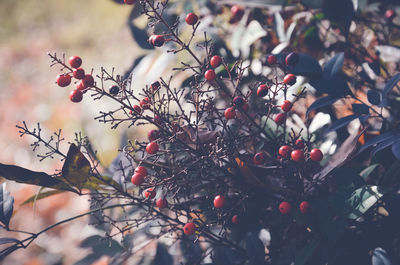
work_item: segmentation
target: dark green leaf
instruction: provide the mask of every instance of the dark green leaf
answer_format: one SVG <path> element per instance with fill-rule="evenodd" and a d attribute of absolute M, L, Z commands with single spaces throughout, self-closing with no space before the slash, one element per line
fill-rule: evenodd
<path fill-rule="evenodd" d="M 392 152 L 397 159 L 400 160 L 400 141 L 395 142 L 392 146 Z"/>
<path fill-rule="evenodd" d="M 355 114 L 361 115 L 364 114 L 369 114 L 369 107 L 367 105 L 363 104 L 352 104 L 352 108 Z"/>
<path fill-rule="evenodd" d="M 37 172 L 26 169 L 18 166 L 2 164 L 0 162 L 0 176 L 5 178 L 11 180 L 21 183 L 30 184 L 45 187 L 62 190 L 76 192 L 78 192 L 64 182 L 47 174 L 43 172 Z"/>
<path fill-rule="evenodd" d="M 326 18 L 334 22 L 339 26 L 342 31 L 344 36 L 347 36 L 351 22 L 354 18 L 355 14 L 354 8 L 352 0 L 339 0 L 331 1 L 323 1 L 322 9 L 324 13 Z"/>
<path fill-rule="evenodd" d="M 383 91 L 383 97 L 386 97 L 389 92 L 395 87 L 400 80 L 400 73 L 398 73 L 390 79 L 386 84 Z"/>
<path fill-rule="evenodd" d="M 21 243 L 21 241 L 15 238 L 12 238 L 6 237 L 4 238 L 0 238 L 0 245 L 4 244 L 13 243 Z"/>
<path fill-rule="evenodd" d="M 246 234 L 245 242 L 246 252 L 249 258 L 253 265 L 258 265 L 263 263 L 265 258 L 265 249 L 264 245 L 260 239 L 254 233 L 250 232 Z"/>
<path fill-rule="evenodd" d="M 3 183 L 0 187 L 0 221 L 8 228 L 9 224 L 13 211 L 13 207 L 14 199 L 10 194 L 5 188 L 7 183 Z"/>
<path fill-rule="evenodd" d="M 305 265 L 312 256 L 320 243 L 319 240 L 314 240 L 306 244 L 304 247 L 304 248 L 297 252 L 294 265 Z"/>
<path fill-rule="evenodd" d="M 169 254 L 167 249 L 165 245 L 158 242 L 157 247 L 156 255 L 153 262 L 154 265 L 172 265 L 173 263 L 173 259 L 171 255 Z"/>
<path fill-rule="evenodd" d="M 384 249 L 380 248 L 375 248 L 373 252 L 372 259 L 372 265 L 392 265 L 392 264 L 389 259 L 387 255 L 387 253 Z"/>
<path fill-rule="evenodd" d="M 337 54 L 326 63 L 323 73 L 325 78 L 329 79 L 334 77 L 339 71 L 341 71 L 344 61 L 344 53 L 342 52 Z"/>
<path fill-rule="evenodd" d="M 373 156 L 380 151 L 392 145 L 397 141 L 400 139 L 397 137 L 395 138 L 390 138 L 381 142 L 375 146 L 375 147 L 372 152 L 372 156 Z"/>
<path fill-rule="evenodd" d="M 379 105 L 381 102 L 381 96 L 379 92 L 375 90 L 368 90 L 367 94 L 368 100 L 371 104 L 375 105 Z"/>
<path fill-rule="evenodd" d="M 239 264 L 240 261 L 233 250 L 227 247 L 221 246 L 215 246 L 213 249 L 212 255 L 212 259 L 215 264 L 222 265 L 234 265 Z"/>
<path fill-rule="evenodd" d="M 400 177 L 400 173 L 399 175 L 400 169 L 400 161 L 395 161 L 390 167 L 390 168 L 386 170 L 384 176 L 383 175 L 382 185 L 386 187 L 390 187 L 397 182 Z"/>
<path fill-rule="evenodd" d="M 371 165 L 360 172 L 360 175 L 365 181 L 369 175 L 380 165 L 378 164 L 374 164 L 372 165 Z"/>
<path fill-rule="evenodd" d="M 290 72 L 296 75 L 300 75 L 312 78 L 318 78 L 320 77 L 322 73 L 322 69 L 317 60 L 314 58 L 306 54 L 298 54 L 299 56 L 299 62 L 294 66 L 289 67 L 289 72 Z"/>
<path fill-rule="evenodd" d="M 89 177 L 89 174 L 91 167 L 90 163 L 84 155 L 75 144 L 71 144 L 66 157 L 64 164 L 62 168 L 62 177 L 70 184 L 76 187 L 81 190 L 84 185 L 87 181 Z"/>
<path fill-rule="evenodd" d="M 325 106 L 331 105 L 339 99 L 339 98 L 331 96 L 324 96 L 326 97 L 322 97 L 314 101 L 307 110 L 306 115 L 308 116 L 309 113 L 314 110 Z"/>
<path fill-rule="evenodd" d="M 348 199 L 347 204 L 349 208 L 349 213 L 348 218 L 352 219 L 356 219 L 363 215 L 366 211 L 376 203 L 387 191 L 387 189 L 383 187 L 367 185 L 354 191 Z"/>
<path fill-rule="evenodd" d="M 391 131 L 392 132 L 387 132 L 375 137 L 369 141 L 364 144 L 360 149 L 358 152 L 359 153 L 360 153 L 369 147 L 379 143 L 381 142 L 393 138 L 391 139 L 396 139 L 400 134 L 396 133 Z"/>
<path fill-rule="evenodd" d="M 359 115 L 350 115 L 333 122 L 332 125 L 328 128 L 328 132 L 330 131 L 334 131 L 343 127 L 347 125 L 352 121 L 359 117 Z"/>

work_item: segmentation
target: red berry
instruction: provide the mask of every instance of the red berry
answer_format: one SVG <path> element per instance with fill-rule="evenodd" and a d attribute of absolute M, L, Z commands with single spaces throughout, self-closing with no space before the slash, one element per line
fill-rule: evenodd
<path fill-rule="evenodd" d="M 146 168 L 142 166 L 138 166 L 135 170 L 135 172 L 134 170 L 135 174 L 138 174 L 143 176 L 144 177 L 148 175 L 147 169 Z"/>
<path fill-rule="evenodd" d="M 281 106 L 281 109 L 285 112 L 289 112 L 291 109 L 293 104 L 289 100 L 285 100 Z"/>
<path fill-rule="evenodd" d="M 217 208 L 222 208 L 225 204 L 226 200 L 224 196 L 222 195 L 217 195 L 214 199 L 214 207 Z"/>
<path fill-rule="evenodd" d="M 275 123 L 278 125 L 280 125 L 284 123 L 286 119 L 286 117 L 284 113 L 280 113 L 276 115 L 274 119 Z"/>
<path fill-rule="evenodd" d="M 310 153 L 310 159 L 314 161 L 320 162 L 323 158 L 323 154 L 320 149 L 314 148 L 316 149 L 312 149 Z"/>
<path fill-rule="evenodd" d="M 148 97 L 146 97 L 141 100 L 140 101 L 140 105 L 142 109 L 150 109 L 150 105 L 151 101 Z"/>
<path fill-rule="evenodd" d="M 149 199 L 153 199 L 156 195 L 156 193 L 153 188 L 149 188 L 144 192 L 144 196 Z"/>
<path fill-rule="evenodd" d="M 303 149 L 305 146 L 305 144 L 303 140 L 302 139 L 298 139 L 297 141 L 296 139 L 295 146 L 298 148 Z"/>
<path fill-rule="evenodd" d="M 163 35 L 155 35 L 151 36 L 149 40 L 150 40 L 151 44 L 154 46 L 159 47 L 163 46 L 164 42 L 165 44 L 165 39 Z"/>
<path fill-rule="evenodd" d="M 143 174 L 136 173 L 132 176 L 131 180 L 132 184 L 136 185 L 137 186 L 141 185 L 144 181 L 145 176 L 141 175 Z"/>
<path fill-rule="evenodd" d="M 93 86 L 94 84 L 94 79 L 92 75 L 88 74 L 86 74 L 82 80 L 82 82 L 85 88 L 88 88 Z"/>
<path fill-rule="evenodd" d="M 157 130 L 151 130 L 150 132 L 149 130 L 148 136 L 147 134 L 149 141 L 156 141 L 154 140 L 158 139 L 159 135 L 159 131 Z"/>
<path fill-rule="evenodd" d="M 78 68 L 74 70 L 73 73 L 73 77 L 79 80 L 83 79 L 85 76 L 85 72 L 83 68 Z"/>
<path fill-rule="evenodd" d="M 238 215 L 234 215 L 232 218 L 232 223 L 236 225 L 239 224 L 239 219 Z"/>
<path fill-rule="evenodd" d="M 80 67 L 82 63 L 82 59 L 78 56 L 73 56 L 69 58 L 69 63 L 72 68 L 78 68 Z"/>
<path fill-rule="evenodd" d="M 279 205 L 279 210 L 282 214 L 286 214 L 285 215 L 290 213 L 292 208 L 291 204 L 288 202 L 284 202 L 286 201 L 282 202 Z"/>
<path fill-rule="evenodd" d="M 267 95 L 268 93 L 268 86 L 264 84 L 263 84 L 259 86 L 257 90 L 257 94 L 259 97 L 263 97 Z"/>
<path fill-rule="evenodd" d="M 282 146 L 281 146 L 278 153 L 279 153 L 280 156 L 284 158 L 289 158 L 292 151 L 292 148 L 290 146 L 286 145 Z"/>
<path fill-rule="evenodd" d="M 209 81 L 211 81 L 215 80 L 216 76 L 215 71 L 211 69 L 209 71 L 208 69 L 205 73 L 205 79 Z"/>
<path fill-rule="evenodd" d="M 154 46 L 154 39 L 156 35 L 151 35 L 148 39 L 148 43 L 153 46 Z"/>
<path fill-rule="evenodd" d="M 186 224 L 185 225 L 183 229 L 184 233 L 187 235 L 193 235 L 195 233 L 196 229 L 196 227 L 194 223 L 190 222 Z"/>
<path fill-rule="evenodd" d="M 394 10 L 392 9 L 388 9 L 385 13 L 385 18 L 390 20 L 394 18 L 395 16 L 396 15 Z"/>
<path fill-rule="evenodd" d="M 234 119 L 236 116 L 236 112 L 234 108 L 232 107 L 230 107 L 226 109 L 224 113 L 224 115 L 227 120 L 232 119 Z"/>
<path fill-rule="evenodd" d="M 285 62 L 287 66 L 292 66 L 296 65 L 299 61 L 299 55 L 296 53 L 292 52 L 288 54 L 285 59 Z"/>
<path fill-rule="evenodd" d="M 119 87 L 116 85 L 112 85 L 109 89 L 109 93 L 112 95 L 117 95 L 119 92 Z"/>
<path fill-rule="evenodd" d="M 310 202 L 304 201 L 300 203 L 299 208 L 301 213 L 303 214 L 307 214 L 311 209 L 311 205 L 308 203 Z"/>
<path fill-rule="evenodd" d="M 291 152 L 291 156 L 292 160 L 294 160 L 296 162 L 300 162 L 304 160 L 304 152 L 301 150 L 295 149 L 297 150 L 295 150 Z"/>
<path fill-rule="evenodd" d="M 68 74 L 61 74 L 57 76 L 56 80 L 57 84 L 61 87 L 65 87 L 69 85 L 71 82 L 71 76 Z"/>
<path fill-rule="evenodd" d="M 219 66 L 221 64 L 222 60 L 222 58 L 220 56 L 216 55 L 214 56 L 210 59 L 210 63 L 211 67 L 215 68 Z"/>
<path fill-rule="evenodd" d="M 140 114 L 142 112 L 142 108 L 138 105 L 133 105 L 132 107 L 135 112 Z M 133 114 L 132 111 L 131 114 Z"/>
<path fill-rule="evenodd" d="M 80 81 L 76 87 L 76 89 L 77 89 L 83 92 L 83 93 L 87 92 L 85 90 L 85 88 L 82 81 Z"/>
<path fill-rule="evenodd" d="M 258 152 L 260 153 L 256 153 L 253 158 L 253 160 L 254 164 L 259 165 L 263 164 L 265 160 L 265 154 L 262 152 Z"/>
<path fill-rule="evenodd" d="M 161 117 L 158 115 L 154 115 L 154 120 L 153 118 L 154 122 L 154 123 L 159 124 L 161 124 Z"/>
<path fill-rule="evenodd" d="M 232 102 L 234 106 L 235 105 L 238 108 L 242 108 L 243 106 L 246 102 L 246 100 L 241 96 L 236 96 L 233 100 Z"/>
<path fill-rule="evenodd" d="M 267 61 L 269 65 L 275 65 L 277 62 L 277 57 L 274 55 L 270 55 L 267 57 Z"/>
<path fill-rule="evenodd" d="M 247 110 L 248 112 L 249 106 L 248 102 L 247 101 L 242 107 L 242 110 L 246 112 Z"/>
<path fill-rule="evenodd" d="M 159 147 L 157 142 L 150 142 L 146 147 L 146 152 L 151 155 L 155 154 L 159 151 Z"/>
<path fill-rule="evenodd" d="M 77 103 L 82 101 L 83 95 L 82 91 L 77 89 L 73 90 L 70 94 L 70 96 L 69 96 L 71 101 Z"/>
<path fill-rule="evenodd" d="M 154 82 L 150 85 L 153 92 L 157 91 L 161 86 L 160 82 L 156 81 Z"/>
<path fill-rule="evenodd" d="M 240 21 L 244 14 L 244 10 L 241 6 L 235 5 L 231 7 L 231 18 L 230 22 L 232 23 L 236 23 L 236 22 Z"/>
<path fill-rule="evenodd" d="M 135 0 L 124 0 L 124 3 L 129 5 L 133 5 L 135 2 Z"/>
<path fill-rule="evenodd" d="M 296 82 L 296 76 L 292 74 L 287 74 L 284 78 L 283 80 L 284 84 L 289 85 L 294 85 Z"/>
<path fill-rule="evenodd" d="M 185 20 L 188 25 L 195 25 L 197 23 L 198 19 L 197 15 L 193 14 L 195 13 L 190 13 L 186 16 Z"/>
<path fill-rule="evenodd" d="M 167 200 L 163 198 L 160 198 L 156 200 L 156 206 L 161 209 L 165 208 L 169 205 L 168 204 Z"/>

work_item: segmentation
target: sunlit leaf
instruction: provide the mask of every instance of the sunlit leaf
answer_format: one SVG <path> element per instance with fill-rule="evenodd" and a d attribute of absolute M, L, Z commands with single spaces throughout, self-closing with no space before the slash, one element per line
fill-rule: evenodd
<path fill-rule="evenodd" d="M 90 170 L 91 169 L 90 162 L 86 158 L 79 150 L 75 144 L 71 144 L 64 163 L 62 170 L 62 176 L 67 182 L 81 190 L 83 186 L 88 179 Z"/>
<path fill-rule="evenodd" d="M 347 200 L 347 204 L 350 211 L 348 217 L 351 219 L 356 219 L 363 215 L 367 210 L 371 207 L 388 191 L 386 188 L 377 186 L 370 186 L 368 185 L 355 190 Z"/>

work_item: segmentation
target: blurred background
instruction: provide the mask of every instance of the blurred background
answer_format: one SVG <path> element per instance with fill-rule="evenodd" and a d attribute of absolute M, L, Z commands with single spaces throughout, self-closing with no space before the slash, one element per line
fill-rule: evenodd
<path fill-rule="evenodd" d="M 116 155 L 119 144 L 121 130 L 109 130 L 109 125 L 104 125 L 94 121 L 93 117 L 98 113 L 97 104 L 88 104 L 90 97 L 86 97 L 81 104 L 74 104 L 69 99 L 69 94 L 75 86 L 61 88 L 54 83 L 60 69 L 56 67 L 50 68 L 50 59 L 46 52 L 55 52 L 59 55 L 65 54 L 67 59 L 73 55 L 79 55 L 83 60 L 83 68 L 88 69 L 94 68 L 98 74 L 100 65 L 110 69 L 116 65 L 115 71 L 123 74 L 141 51 L 132 39 L 126 21 L 131 9 L 127 6 L 117 4 L 109 0 L 70 0 L 66 1 L 38 0 L 25 1 L 3 0 L 0 3 L 0 92 L 0 163 L 12 164 L 38 171 L 44 171 L 50 174 L 61 165 L 58 158 L 53 160 L 47 159 L 41 162 L 32 151 L 30 145 L 33 140 L 29 137 L 20 137 L 15 126 L 25 120 L 30 128 L 40 121 L 44 135 L 48 135 L 62 127 L 64 139 L 73 140 L 75 131 L 83 131 L 89 135 L 99 151 L 99 155 L 104 164 L 108 165 Z M 86 224 L 87 220 L 82 219 L 60 227 L 43 235 L 26 250 L 18 250 L 4 260 L 2 264 L 72 264 L 86 256 L 88 252 L 77 247 L 81 240 L 94 232 Z M 55 222 L 85 211 L 88 207 L 87 198 L 81 198 L 72 194 L 60 194 L 44 200 L 38 201 L 35 207 L 31 205 L 20 206 L 22 201 L 38 192 L 38 187 L 8 182 L 7 188 L 15 198 L 14 211 L 12 226 L 19 229 L 36 232 Z M 95 264 L 107 264 L 107 259 L 102 259 Z M 68 145 L 61 148 L 65 152 Z"/>

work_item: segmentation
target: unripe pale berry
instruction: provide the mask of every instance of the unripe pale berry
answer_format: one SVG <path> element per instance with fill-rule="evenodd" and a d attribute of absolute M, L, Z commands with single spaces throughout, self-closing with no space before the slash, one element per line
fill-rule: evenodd
<path fill-rule="evenodd" d="M 304 160 L 304 152 L 301 150 L 296 149 L 291 152 L 291 156 L 292 160 L 296 162 L 300 162 Z"/>
<path fill-rule="evenodd" d="M 226 109 L 224 113 L 224 115 L 227 120 L 232 119 L 234 119 L 236 116 L 236 112 L 234 108 L 232 107 L 230 107 Z"/>
<path fill-rule="evenodd" d="M 78 68 L 74 70 L 73 73 L 73 77 L 79 80 L 83 79 L 85 76 L 85 72 L 83 68 Z"/>
<path fill-rule="evenodd" d="M 278 125 L 280 125 L 284 123 L 286 119 L 286 117 L 284 113 L 280 113 L 276 115 L 274 119 L 275 123 Z"/>
<path fill-rule="evenodd" d="M 188 25 L 194 25 L 196 24 L 198 20 L 198 16 L 193 13 L 188 13 L 185 19 L 185 20 Z"/>
<path fill-rule="evenodd" d="M 165 208 L 169 205 L 168 204 L 167 200 L 163 198 L 160 198 L 156 200 L 156 206 L 161 209 Z"/>
<path fill-rule="evenodd" d="M 196 229 L 196 227 L 194 223 L 190 222 L 186 224 L 185 225 L 183 229 L 184 233 L 187 235 L 193 235 L 195 233 Z"/>
<path fill-rule="evenodd" d="M 282 202 L 279 205 L 279 211 L 283 214 L 285 215 L 290 213 L 292 208 L 291 204 L 288 202 L 284 202 L 286 201 Z"/>
<path fill-rule="evenodd" d="M 61 87 L 65 87 L 69 85 L 71 82 L 71 76 L 68 74 L 61 74 L 57 76 L 56 80 L 57 84 Z"/>
<path fill-rule="evenodd" d="M 320 162 L 323 158 L 323 154 L 320 149 L 314 148 L 316 149 L 312 149 L 310 153 L 310 159 L 314 161 Z"/>
<path fill-rule="evenodd" d="M 270 55 L 267 57 L 267 61 L 269 65 L 275 65 L 277 62 L 277 57 L 274 55 Z"/>
<path fill-rule="evenodd" d="M 264 152 L 258 152 L 260 153 L 256 153 L 253 158 L 253 160 L 254 164 L 259 165 L 263 164 L 265 161 L 265 156 Z"/>
<path fill-rule="evenodd" d="M 82 63 L 82 59 L 78 56 L 73 56 L 69 58 L 69 63 L 72 68 L 78 68 L 80 67 Z"/>
<path fill-rule="evenodd" d="M 281 146 L 278 153 L 279 153 L 280 156 L 285 158 L 289 158 L 291 154 L 292 150 L 292 148 L 290 146 L 286 145 L 282 146 Z"/>
<path fill-rule="evenodd" d="M 215 80 L 216 76 L 215 71 L 211 69 L 210 69 L 206 71 L 205 74 L 205 79 L 209 81 L 211 81 Z"/>
<path fill-rule="evenodd" d="M 285 100 L 281 106 L 281 109 L 285 112 L 289 112 L 291 109 L 293 104 L 289 100 Z"/>
<path fill-rule="evenodd" d="M 294 85 L 296 82 L 296 76 L 292 74 L 288 74 L 284 77 L 283 82 L 284 84 L 289 85 Z"/>
<path fill-rule="evenodd" d="M 301 213 L 303 214 L 307 214 L 311 209 L 311 205 L 308 203 L 310 202 L 304 201 L 300 203 L 299 208 Z"/>
<path fill-rule="evenodd" d="M 236 225 L 239 224 L 239 219 L 238 215 L 234 215 L 232 218 L 232 223 Z"/>
<path fill-rule="evenodd" d="M 144 196 L 149 199 L 153 199 L 156 195 L 156 193 L 153 188 L 149 188 L 144 192 Z"/>
<path fill-rule="evenodd" d="M 292 66 L 296 65 L 299 61 L 299 55 L 296 53 L 292 52 L 288 54 L 285 59 L 285 62 L 287 66 Z"/>
<path fill-rule="evenodd" d="M 217 208 L 222 208 L 225 204 L 226 200 L 224 196 L 222 195 L 217 195 L 214 199 L 214 207 Z"/>
<path fill-rule="evenodd" d="M 221 64 L 222 60 L 222 58 L 220 56 L 216 55 L 214 56 L 210 59 L 210 63 L 211 67 L 215 68 L 219 66 Z"/>
<path fill-rule="evenodd" d="M 75 103 L 81 102 L 83 97 L 83 95 L 82 91 L 81 91 L 77 89 L 73 90 L 70 94 L 70 100 Z"/>
<path fill-rule="evenodd" d="M 135 174 L 143 175 L 142 176 L 144 177 L 148 175 L 148 173 L 147 169 L 143 166 L 139 166 L 134 170 Z"/>
<path fill-rule="evenodd" d="M 136 185 L 137 186 L 141 185 L 144 181 L 145 176 L 141 175 L 143 174 L 136 173 L 132 176 L 131 180 L 132 184 Z"/>
<path fill-rule="evenodd" d="M 267 85 L 263 84 L 259 86 L 257 90 L 257 94 L 259 97 L 263 97 L 267 95 L 268 94 L 268 90 L 269 90 Z"/>
<path fill-rule="evenodd" d="M 157 142 L 150 142 L 146 147 L 146 152 L 151 155 L 155 154 L 159 151 L 159 147 Z"/>

